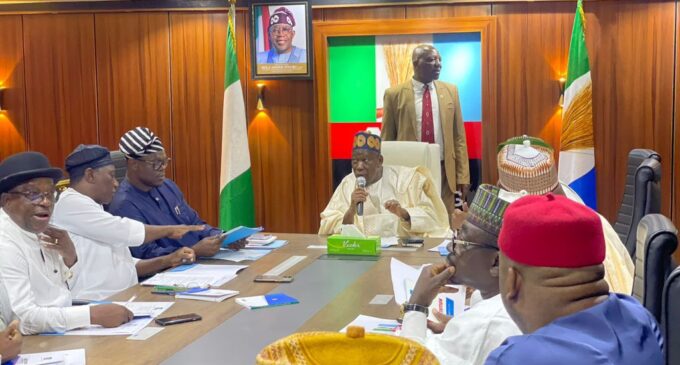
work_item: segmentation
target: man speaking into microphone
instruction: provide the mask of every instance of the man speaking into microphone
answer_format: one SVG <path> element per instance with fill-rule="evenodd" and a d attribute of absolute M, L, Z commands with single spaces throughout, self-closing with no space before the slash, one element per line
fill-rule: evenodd
<path fill-rule="evenodd" d="M 448 215 L 428 170 L 424 167 L 408 167 L 383 165 L 383 158 L 380 153 L 381 137 L 365 132 L 359 132 L 354 137 L 352 156 L 352 173 L 345 177 L 335 191 L 329 203 L 321 215 L 319 234 L 330 234 L 339 233 L 342 226 L 354 224 L 365 234 L 386 237 L 395 236 L 406 237 L 413 236 L 436 237 L 446 237 L 449 230 Z"/>

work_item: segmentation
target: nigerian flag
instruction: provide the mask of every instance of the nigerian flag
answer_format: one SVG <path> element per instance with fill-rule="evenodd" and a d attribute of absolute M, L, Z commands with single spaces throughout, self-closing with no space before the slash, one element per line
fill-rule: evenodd
<path fill-rule="evenodd" d="M 244 100 L 237 64 L 235 29 L 235 7 L 232 1 L 229 14 L 226 48 L 225 87 L 223 103 L 223 116 L 220 183 L 220 228 L 227 230 L 241 225 L 252 227 L 255 222 L 253 188 L 248 141 Z"/>
<path fill-rule="evenodd" d="M 585 39 L 585 15 L 583 9 L 582 0 L 578 0 L 573 27 L 568 59 L 568 68 L 566 86 L 564 94 L 563 114 L 559 168 L 559 179 L 577 192 L 586 204 L 596 210 L 596 178 L 594 152 L 594 142 L 592 108 L 592 85 L 588 54 Z"/>

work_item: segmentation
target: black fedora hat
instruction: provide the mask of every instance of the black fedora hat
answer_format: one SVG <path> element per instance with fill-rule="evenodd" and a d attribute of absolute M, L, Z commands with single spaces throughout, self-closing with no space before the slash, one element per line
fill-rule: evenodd
<path fill-rule="evenodd" d="M 21 184 L 32 179 L 44 177 L 51 178 L 56 182 L 62 177 L 62 172 L 59 168 L 55 168 L 51 166 L 46 156 L 38 152 L 21 152 L 8 157 L 0 163 L 0 193 L 4 193 Z"/>

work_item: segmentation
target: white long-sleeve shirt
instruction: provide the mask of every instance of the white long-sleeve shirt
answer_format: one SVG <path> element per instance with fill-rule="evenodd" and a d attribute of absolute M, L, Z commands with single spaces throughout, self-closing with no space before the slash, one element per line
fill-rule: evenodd
<path fill-rule="evenodd" d="M 76 278 L 71 289 L 73 297 L 80 299 L 99 300 L 103 299 L 137 284 L 138 280 L 135 264 L 136 260 L 132 257 L 128 247 L 140 246 L 144 241 L 145 235 L 144 224 L 137 221 L 112 215 L 104 210 L 102 206 L 89 197 L 70 188 L 63 192 L 55 206 L 52 222 L 57 226 L 68 231 L 77 251 L 79 266 Z"/>
<path fill-rule="evenodd" d="M 439 360 L 442 364 L 461 365 L 480 365 L 484 363 L 488 355 L 508 337 L 517 335 L 521 335 L 521 331 L 512 320 L 503 305 L 500 294 L 479 302 L 466 311 L 450 320 L 441 334 L 428 334 L 426 314 L 416 311 L 410 311 L 404 314 L 401 336 L 414 340 L 426 346 Z"/>
<path fill-rule="evenodd" d="M 26 231 L 17 225 L 6 212 L 0 209 L 0 274 L 14 318 L 20 318 L 20 331 L 24 334 L 34 334 L 44 332 L 60 332 L 90 325 L 90 308 L 86 306 L 71 306 L 72 297 L 69 288 L 69 281 L 73 275 L 72 271 L 65 265 L 61 256 L 55 251 L 41 248 L 37 234 Z M 72 269 L 76 269 L 77 262 Z"/>
<path fill-rule="evenodd" d="M 442 127 L 441 125 L 439 109 L 439 100 L 437 92 L 433 82 L 427 83 L 430 94 L 433 118 L 434 136 L 434 142 L 440 146 L 440 160 L 444 160 L 444 147 Z M 423 99 L 425 84 L 412 78 L 415 101 L 416 121 L 416 134 L 418 141 L 422 141 L 422 125 Z"/>

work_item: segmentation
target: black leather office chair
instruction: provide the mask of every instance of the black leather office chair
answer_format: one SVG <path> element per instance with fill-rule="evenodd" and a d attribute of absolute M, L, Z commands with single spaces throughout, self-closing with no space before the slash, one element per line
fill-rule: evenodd
<path fill-rule="evenodd" d="M 661 214 L 646 215 L 640 222 L 637 231 L 637 251 L 635 263 L 635 274 L 633 286 L 633 296 L 639 300 L 654 316 L 660 323 L 661 315 L 663 290 L 666 279 L 675 266 L 673 262 L 672 255 L 678 245 L 677 230 L 671 221 Z"/>
<path fill-rule="evenodd" d="M 667 279 L 664 287 L 663 296 L 663 302 L 661 320 L 661 326 L 665 341 L 666 365 L 675 365 L 680 364 L 680 268 L 676 268 Z"/>
<path fill-rule="evenodd" d="M 660 201 L 661 159 L 659 154 L 652 150 L 646 149 L 633 149 L 629 154 L 626 180 L 624 193 L 614 228 L 635 262 L 636 232 L 639 221 L 647 214 L 660 213 Z"/>
<path fill-rule="evenodd" d="M 109 152 L 115 167 L 115 175 L 116 179 L 119 183 L 125 178 L 127 166 L 127 161 L 124 154 L 117 150 Z"/>

